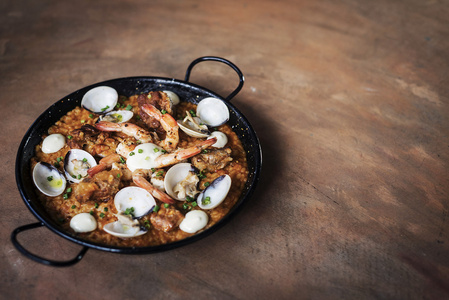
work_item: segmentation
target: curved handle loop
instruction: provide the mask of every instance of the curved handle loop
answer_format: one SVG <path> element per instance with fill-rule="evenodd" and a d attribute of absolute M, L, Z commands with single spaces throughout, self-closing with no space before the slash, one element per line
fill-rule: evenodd
<path fill-rule="evenodd" d="M 195 60 L 188 66 L 185 77 L 185 81 L 188 82 L 190 77 L 191 71 L 194 66 L 200 62 L 207 61 L 215 61 L 223 63 L 227 65 L 233 69 L 237 74 L 239 77 L 239 84 L 237 88 L 230 94 L 225 98 L 226 101 L 230 101 L 235 95 L 237 95 L 242 88 L 244 83 L 244 78 L 243 74 L 239 68 L 231 62 L 228 60 L 223 58 L 211 56 L 205 56 L 199 58 Z"/>
<path fill-rule="evenodd" d="M 22 226 L 17 228 L 12 232 L 11 236 L 11 240 L 16 249 L 20 251 L 24 255 L 30 259 L 42 264 L 51 266 L 60 267 L 70 266 L 75 264 L 81 260 L 87 251 L 89 247 L 84 247 L 74 259 L 66 261 L 56 261 L 45 259 L 34 254 L 25 249 L 17 240 L 17 235 L 21 232 L 39 227 L 46 226 L 42 223 L 38 222 L 39 223 L 34 223 Z"/>

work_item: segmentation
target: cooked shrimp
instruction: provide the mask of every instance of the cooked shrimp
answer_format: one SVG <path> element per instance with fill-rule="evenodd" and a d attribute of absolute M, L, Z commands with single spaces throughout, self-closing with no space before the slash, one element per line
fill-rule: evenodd
<path fill-rule="evenodd" d="M 166 133 L 166 137 L 160 144 L 161 147 L 170 152 L 176 149 L 179 141 L 178 125 L 176 121 L 170 114 L 166 113 L 161 113 L 157 108 L 150 104 L 144 104 L 141 108 L 143 112 L 144 112 L 158 121 L 159 121 Z"/>
<path fill-rule="evenodd" d="M 174 152 L 158 156 L 154 161 L 156 165 L 155 168 L 161 168 L 175 164 L 181 161 L 194 156 L 200 153 L 204 149 L 212 145 L 216 142 L 217 138 L 215 137 L 210 139 L 205 140 L 192 147 L 184 149 L 180 149 Z"/>
<path fill-rule="evenodd" d="M 153 140 L 151 133 L 140 127 L 132 123 L 124 122 L 126 123 L 116 123 L 105 121 L 101 121 L 95 124 L 95 126 L 98 129 L 102 131 L 106 131 L 121 132 L 129 136 L 131 136 L 140 141 L 145 143 L 154 141 Z"/>
<path fill-rule="evenodd" d="M 174 204 L 175 202 L 170 196 L 156 188 L 144 178 L 149 175 L 149 170 L 138 169 L 133 172 L 132 179 L 133 177 L 133 182 L 138 186 L 145 189 L 157 199 L 165 203 Z"/>
<path fill-rule="evenodd" d="M 113 163 L 117 163 L 121 161 L 122 158 L 121 158 L 119 154 L 112 154 L 102 158 L 99 162 L 99 164 L 87 170 L 88 175 L 91 177 L 100 172 L 107 169 L 112 167 Z"/>
<path fill-rule="evenodd" d="M 161 111 L 165 110 L 168 114 L 173 114 L 171 102 L 169 98 L 166 93 L 158 91 L 153 92 L 149 92 L 148 94 L 140 94 L 137 98 L 138 105 L 140 109 L 139 114 L 142 120 L 146 123 L 148 127 L 154 129 L 161 134 L 165 131 L 162 127 L 159 121 L 154 118 L 150 116 L 141 109 L 143 105 L 148 104 L 152 105 Z"/>

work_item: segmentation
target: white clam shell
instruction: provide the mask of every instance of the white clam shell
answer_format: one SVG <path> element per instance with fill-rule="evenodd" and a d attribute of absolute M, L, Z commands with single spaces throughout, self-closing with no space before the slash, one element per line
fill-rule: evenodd
<path fill-rule="evenodd" d="M 214 137 L 216 137 L 218 141 L 211 146 L 218 148 L 222 148 L 227 144 L 228 140 L 227 135 L 224 133 L 220 131 L 215 131 L 211 133 L 211 135 L 207 138 L 210 139 Z"/>
<path fill-rule="evenodd" d="M 63 193 L 66 187 L 66 180 L 63 174 L 56 168 L 50 164 L 43 162 L 39 162 L 34 167 L 32 176 L 34 183 L 39 190 L 44 194 L 51 197 L 55 197 Z"/>
<path fill-rule="evenodd" d="M 197 202 L 198 206 L 203 209 L 212 209 L 218 206 L 226 197 L 228 193 L 231 186 L 231 177 L 228 175 L 222 175 L 214 180 L 203 192 L 198 195 Z M 210 203 L 206 203 L 207 200 Z"/>
<path fill-rule="evenodd" d="M 132 111 L 124 110 L 121 110 L 117 111 L 111 111 L 107 113 L 99 118 L 99 121 L 107 121 L 115 123 L 120 123 L 127 122 L 132 119 L 133 115 L 134 115 Z"/>
<path fill-rule="evenodd" d="M 166 93 L 169 98 L 171 102 L 172 106 L 179 104 L 180 102 L 179 96 L 175 93 L 174 92 L 165 90 L 165 91 L 162 92 Z"/>
<path fill-rule="evenodd" d="M 203 123 L 209 126 L 213 127 L 222 125 L 228 121 L 230 117 L 229 110 L 224 102 L 216 98 L 210 97 L 201 100 L 198 104 L 196 111 L 197 116 L 201 119 Z"/>
<path fill-rule="evenodd" d="M 177 120 L 177 123 L 180 129 L 186 133 L 188 135 L 193 137 L 200 138 L 208 137 L 211 134 L 208 132 L 200 132 L 188 126 L 188 123 L 185 123 L 181 120 Z"/>
<path fill-rule="evenodd" d="M 112 235 L 122 238 L 129 238 L 138 236 L 146 233 L 147 231 L 143 230 L 139 227 L 133 226 L 128 224 L 124 224 L 119 221 L 114 221 L 116 222 L 109 223 L 105 225 L 104 224 L 103 230 Z"/>
<path fill-rule="evenodd" d="M 65 137 L 61 134 L 51 134 L 44 139 L 42 145 L 42 152 L 49 154 L 50 153 L 54 153 L 58 151 L 64 147 L 65 145 Z"/>
<path fill-rule="evenodd" d="M 180 223 L 179 228 L 183 231 L 189 233 L 194 233 L 202 229 L 207 225 L 208 221 L 208 216 L 204 211 L 200 210 L 195 210 L 188 212 L 182 222 Z"/>
<path fill-rule="evenodd" d="M 117 103 L 118 99 L 118 95 L 117 91 L 113 88 L 106 86 L 100 86 L 92 89 L 87 92 L 83 97 L 81 102 L 81 106 L 90 111 L 99 114 L 103 114 L 112 111 L 115 107 Z"/>
<path fill-rule="evenodd" d="M 149 192 L 142 188 L 133 186 L 131 186 L 122 189 L 116 194 L 114 200 L 114 204 L 116 208 L 119 213 L 124 213 L 128 209 L 133 208 L 133 218 L 138 218 L 142 217 L 152 211 L 156 204 L 156 203 L 153 197 Z"/>
<path fill-rule="evenodd" d="M 77 183 L 81 182 L 84 178 L 88 176 L 87 174 L 87 170 L 97 165 L 95 158 L 91 154 L 86 151 L 79 149 L 72 149 L 68 151 L 64 159 L 64 168 L 66 175 L 67 179 L 71 182 Z"/>
<path fill-rule="evenodd" d="M 97 227 L 97 222 L 93 216 L 89 213 L 81 213 L 76 215 L 71 219 L 70 223 L 70 227 L 76 232 L 89 232 L 95 230 Z"/>
<path fill-rule="evenodd" d="M 181 198 L 178 197 L 178 193 L 174 192 L 173 189 L 178 183 L 182 181 L 189 175 L 190 171 L 194 170 L 191 164 L 189 163 L 178 163 L 170 168 L 165 175 L 164 182 L 164 186 L 167 193 L 173 198 L 180 201 L 185 201 L 187 197 Z"/>

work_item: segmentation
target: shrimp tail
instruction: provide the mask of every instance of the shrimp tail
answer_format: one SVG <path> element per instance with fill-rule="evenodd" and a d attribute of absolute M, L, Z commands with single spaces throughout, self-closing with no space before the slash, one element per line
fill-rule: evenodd
<path fill-rule="evenodd" d="M 120 156 L 119 154 L 112 154 L 102 158 L 99 162 L 99 164 L 87 170 L 88 175 L 91 177 L 98 173 L 107 169 L 107 168 L 111 168 L 113 163 L 118 162 L 119 162 L 121 157 Z"/>
<path fill-rule="evenodd" d="M 96 128 L 102 131 L 121 131 L 120 125 L 117 123 L 115 123 L 107 121 L 101 121 L 95 124 L 95 128 Z"/>
<path fill-rule="evenodd" d="M 178 133 L 179 128 L 176 120 L 171 115 L 167 113 L 163 113 L 154 106 L 150 104 L 144 104 L 141 108 L 143 112 L 147 114 L 151 117 L 159 121 L 163 128 L 166 132 L 166 138 L 161 142 L 161 146 L 166 150 L 170 152 L 174 150 L 177 146 L 179 141 L 179 131 Z"/>
<path fill-rule="evenodd" d="M 149 182 L 143 177 L 148 174 L 147 170 L 138 169 L 134 171 L 132 175 L 133 181 L 136 185 L 148 191 L 152 196 L 161 201 L 165 203 L 172 204 L 176 203 L 175 202 L 170 196 L 156 188 Z"/>

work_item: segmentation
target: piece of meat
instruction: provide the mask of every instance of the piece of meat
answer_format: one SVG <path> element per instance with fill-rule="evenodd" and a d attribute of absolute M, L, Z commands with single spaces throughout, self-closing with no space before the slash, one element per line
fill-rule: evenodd
<path fill-rule="evenodd" d="M 214 150 L 209 150 L 205 153 L 199 154 L 193 157 L 191 161 L 194 166 L 201 171 L 206 170 L 210 172 L 214 172 L 225 167 L 225 166 L 234 159 L 230 156 L 232 151 L 228 146 L 226 148 Z"/>
<path fill-rule="evenodd" d="M 168 232 L 177 227 L 178 227 L 184 218 L 183 214 L 173 206 L 166 208 L 162 206 L 157 213 L 152 213 L 150 217 L 151 224 L 156 229 L 161 231 Z"/>
<path fill-rule="evenodd" d="M 159 110 L 171 114 L 173 113 L 170 100 L 166 94 L 162 92 L 157 91 L 151 92 L 139 95 L 137 99 L 138 104 L 139 108 L 139 114 L 142 120 L 146 123 L 149 128 L 155 129 L 158 134 L 165 134 L 165 132 L 161 125 L 159 121 L 151 117 L 140 109 L 144 104 L 151 104 Z"/>
<path fill-rule="evenodd" d="M 88 177 L 74 187 L 74 194 L 76 195 L 76 199 L 80 202 L 94 201 L 98 201 L 107 202 L 113 199 L 115 195 L 119 190 L 121 174 L 120 170 L 112 170 L 108 171 L 103 171 L 96 174 L 92 177 Z"/>

